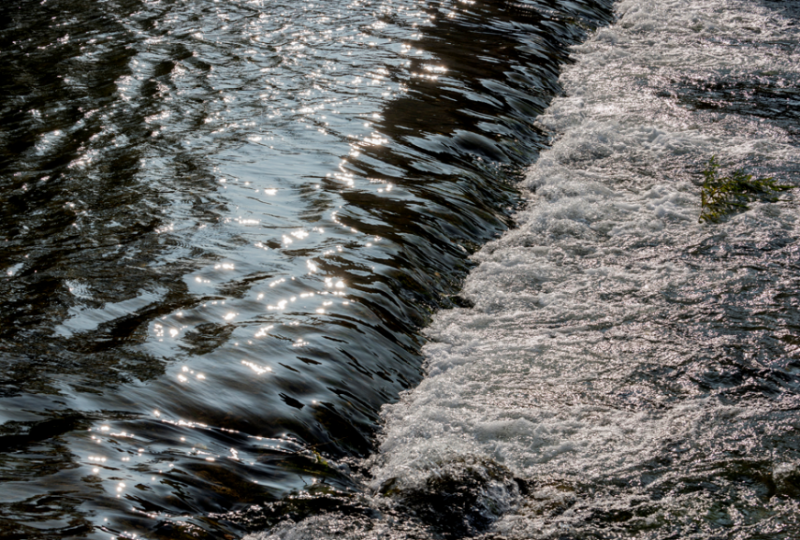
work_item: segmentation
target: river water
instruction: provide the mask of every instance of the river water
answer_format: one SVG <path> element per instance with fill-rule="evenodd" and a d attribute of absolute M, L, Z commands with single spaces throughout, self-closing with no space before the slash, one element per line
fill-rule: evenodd
<path fill-rule="evenodd" d="M 520 198 L 516 183 L 548 139 L 532 122 L 559 90 L 557 78 L 570 46 L 613 18 L 608 5 L 592 1 L 527 3 L 394 0 L 319 1 L 117 0 L 25 0 L 0 7 L 3 78 L 0 255 L 0 408 L 2 412 L 0 526 L 7 538 L 238 537 L 263 525 L 236 512 L 295 494 L 362 493 L 357 461 L 374 451 L 380 408 L 422 380 L 422 329 L 436 310 L 466 304 L 457 295 L 476 249 L 508 228 Z"/>
<path fill-rule="evenodd" d="M 795 194 L 739 212 L 716 224 L 698 223 L 701 172 L 709 158 L 790 184 L 800 181 L 800 33 L 796 3 L 708 0 L 592 2 L 390 1 L 335 2 L 108 1 L 51 0 L 2 6 L 3 117 L 0 206 L 2 398 L 0 530 L 8 538 L 459 538 L 795 538 L 800 536 L 800 404 L 798 224 Z"/>

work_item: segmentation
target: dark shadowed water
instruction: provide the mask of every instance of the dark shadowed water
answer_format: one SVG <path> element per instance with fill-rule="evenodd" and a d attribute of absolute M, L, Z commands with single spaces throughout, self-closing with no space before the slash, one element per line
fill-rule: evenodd
<path fill-rule="evenodd" d="M 520 198 L 514 185 L 548 139 L 532 122 L 559 91 L 558 73 L 568 58 L 566 47 L 583 39 L 589 30 L 612 19 L 606 1 L 393 0 L 333 1 L 211 0 L 20 0 L 0 6 L 0 483 L 0 535 L 4 538 L 239 537 L 249 526 L 224 518 L 253 504 L 280 500 L 292 493 L 326 494 L 359 490 L 348 463 L 373 451 L 380 409 L 422 378 L 421 330 L 435 310 L 469 305 L 456 294 L 471 266 L 468 255 L 506 229 Z"/>

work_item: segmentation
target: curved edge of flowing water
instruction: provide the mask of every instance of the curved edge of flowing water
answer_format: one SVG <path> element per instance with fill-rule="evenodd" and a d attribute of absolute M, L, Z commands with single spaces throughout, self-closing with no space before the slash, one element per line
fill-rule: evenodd
<path fill-rule="evenodd" d="M 13 98 L 2 111 L 0 175 L 0 251 L 3 261 L 0 343 L 2 390 L 0 532 L 24 538 L 234 536 L 339 505 L 360 512 L 362 458 L 371 452 L 382 406 L 422 379 L 421 330 L 437 309 L 470 305 L 456 294 L 471 264 L 467 256 L 508 227 L 519 196 L 514 184 L 547 139 L 532 122 L 559 90 L 558 71 L 569 59 L 565 48 L 611 18 L 607 2 L 484 2 L 359 0 L 331 11 L 318 3 L 114 0 L 93 4 L 77 0 L 24 1 L 2 8 L 0 61 L 9 75 L 2 86 Z M 472 520 L 459 533 L 487 527 L 493 521 L 468 512 Z M 452 511 L 448 523 L 464 518 Z"/>
<path fill-rule="evenodd" d="M 622 1 L 617 4 L 619 20 L 574 49 L 576 62 L 560 77 L 567 95 L 557 98 L 538 120 L 555 138 L 527 173 L 528 204 L 515 217 L 517 227 L 479 251 L 462 295 L 475 306 L 439 312 L 426 332 L 426 378 L 396 404 L 384 406 L 380 451 L 363 464 L 370 495 L 361 499 L 361 512 L 346 509 L 283 524 L 252 539 L 359 538 L 461 538 L 554 539 L 571 538 L 755 538 L 788 539 L 800 536 L 800 352 L 799 347 L 800 223 L 796 190 L 777 201 L 758 201 L 716 223 L 699 223 L 701 174 L 713 154 L 730 170 L 739 169 L 800 186 L 800 29 L 797 8 L 789 3 L 709 0 Z"/>

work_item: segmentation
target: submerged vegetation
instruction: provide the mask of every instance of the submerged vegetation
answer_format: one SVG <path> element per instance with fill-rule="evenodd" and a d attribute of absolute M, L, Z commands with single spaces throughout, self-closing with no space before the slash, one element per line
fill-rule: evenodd
<path fill-rule="evenodd" d="M 706 169 L 702 172 L 704 179 L 701 191 L 701 206 L 702 210 L 699 218 L 699 222 L 718 222 L 722 217 L 735 211 L 742 211 L 747 209 L 749 203 L 755 200 L 774 202 L 779 200 L 778 193 L 792 189 L 796 186 L 777 184 L 773 177 L 753 179 L 753 175 L 747 174 L 741 169 L 736 170 L 729 176 L 719 177 L 718 172 L 720 165 L 715 156 L 711 156 Z"/>

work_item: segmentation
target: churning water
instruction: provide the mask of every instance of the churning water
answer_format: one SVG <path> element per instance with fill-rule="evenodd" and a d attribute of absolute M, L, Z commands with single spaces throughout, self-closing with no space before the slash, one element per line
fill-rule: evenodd
<path fill-rule="evenodd" d="M 800 253 L 796 195 L 777 203 L 756 204 L 718 224 L 699 224 L 699 176 L 709 157 L 796 185 L 800 175 L 800 61 L 798 12 L 792 4 L 708 0 L 620 1 L 617 22 L 574 50 L 577 64 L 566 69 L 561 79 L 566 95 L 555 100 L 537 122 L 553 135 L 552 145 L 529 170 L 522 186 L 529 192 L 526 206 L 515 217 L 518 226 L 474 255 L 479 265 L 468 277 L 463 294 L 475 307 L 441 312 L 426 332 L 431 342 L 423 348 L 428 375 L 418 387 L 384 410 L 385 427 L 379 452 L 367 462 L 368 504 L 382 515 L 357 520 L 340 513 L 282 526 L 261 538 L 424 537 L 432 529 L 442 536 L 478 535 L 507 539 L 582 538 L 800 538 L 800 363 L 798 356 Z"/>
<path fill-rule="evenodd" d="M 288 538 L 796 538 L 800 536 L 800 302 L 800 225 L 793 192 L 711 224 L 699 224 L 699 174 L 713 154 L 724 164 L 793 184 L 800 182 L 800 28 L 796 3 L 728 0 L 624 0 L 613 6 L 591 2 L 372 1 L 334 2 L 53 0 L 4 6 L 0 53 L 4 73 L 0 212 L 2 406 L 0 529 L 5 537 Z"/>

